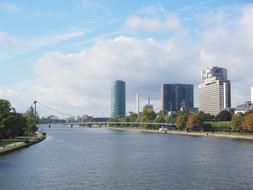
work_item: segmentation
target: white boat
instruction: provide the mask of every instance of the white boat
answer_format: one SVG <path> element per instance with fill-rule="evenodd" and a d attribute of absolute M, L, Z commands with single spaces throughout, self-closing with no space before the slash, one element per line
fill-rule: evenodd
<path fill-rule="evenodd" d="M 167 128 L 162 126 L 162 127 L 159 128 L 159 132 L 167 132 L 168 129 Z"/>

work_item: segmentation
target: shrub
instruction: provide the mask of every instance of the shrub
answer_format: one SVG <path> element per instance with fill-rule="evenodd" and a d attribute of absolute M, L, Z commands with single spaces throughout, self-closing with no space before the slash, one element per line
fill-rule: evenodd
<path fill-rule="evenodd" d="M 232 117 L 233 114 L 229 111 L 228 110 L 224 110 L 222 111 L 216 116 L 215 120 L 218 121 L 231 121 Z"/>

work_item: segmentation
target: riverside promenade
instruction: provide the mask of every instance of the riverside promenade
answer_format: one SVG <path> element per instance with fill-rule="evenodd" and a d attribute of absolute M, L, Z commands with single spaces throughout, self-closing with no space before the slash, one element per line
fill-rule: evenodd
<path fill-rule="evenodd" d="M 17 138 L 16 141 L 16 142 L 5 144 L 0 146 L 0 155 L 8 153 L 19 149 L 27 147 L 34 144 L 38 143 L 42 141 L 46 138 L 46 133 L 40 132 L 36 132 L 37 133 L 33 136 L 30 136 L 21 138 Z"/>
<path fill-rule="evenodd" d="M 165 133 L 164 131 L 162 132 L 158 130 L 154 130 L 141 128 L 121 127 L 123 128 L 117 127 L 106 127 L 106 128 L 114 130 L 131 131 L 139 132 L 156 133 L 171 134 L 175 135 L 194 136 L 201 136 L 212 137 L 229 138 L 247 140 L 253 140 L 253 134 L 244 134 L 236 133 L 214 132 L 192 132 L 194 131 L 189 132 L 180 130 L 167 130 Z"/>

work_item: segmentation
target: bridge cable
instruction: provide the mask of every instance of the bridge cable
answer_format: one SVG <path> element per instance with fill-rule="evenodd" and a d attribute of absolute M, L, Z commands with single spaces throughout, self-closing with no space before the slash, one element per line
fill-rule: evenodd
<path fill-rule="evenodd" d="M 56 109 L 50 107 L 46 105 L 42 104 L 39 102 L 37 102 L 38 104 L 47 109 L 60 114 L 63 115 L 71 117 L 74 117 L 75 119 L 75 116 L 67 113 L 65 113 Z"/>

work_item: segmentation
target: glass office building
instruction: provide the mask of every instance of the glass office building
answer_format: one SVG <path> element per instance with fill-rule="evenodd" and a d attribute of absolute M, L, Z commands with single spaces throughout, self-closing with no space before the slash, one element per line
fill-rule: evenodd
<path fill-rule="evenodd" d="M 181 109 L 193 110 L 194 106 L 194 88 L 192 84 L 163 84 L 161 87 L 161 107 L 163 110 L 172 111 L 177 111 Z"/>
<path fill-rule="evenodd" d="M 112 117 L 121 116 L 125 116 L 126 112 L 126 84 L 125 82 L 121 80 L 117 80 L 112 83 L 111 94 L 111 115 Z"/>

